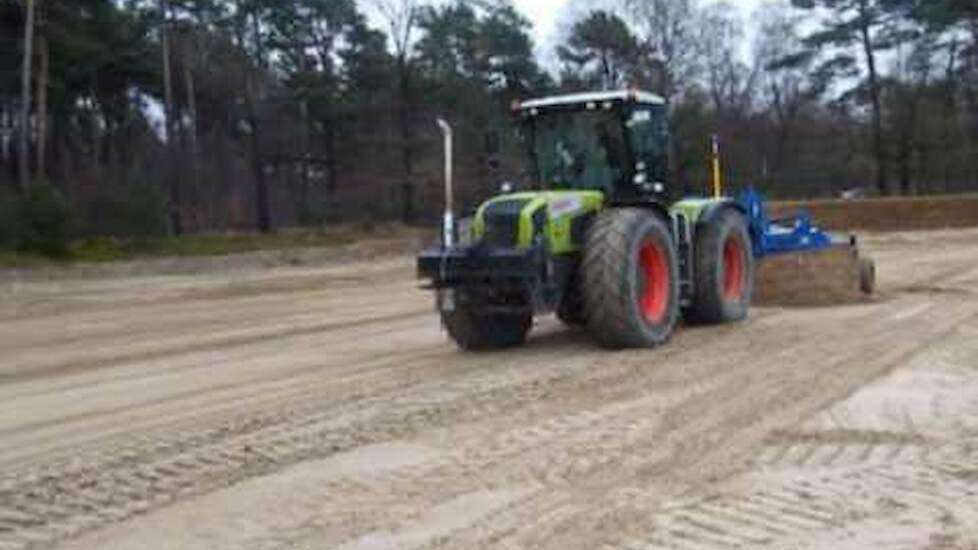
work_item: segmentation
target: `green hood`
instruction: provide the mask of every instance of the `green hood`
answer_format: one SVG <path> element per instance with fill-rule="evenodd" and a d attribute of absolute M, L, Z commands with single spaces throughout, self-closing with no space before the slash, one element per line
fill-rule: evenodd
<path fill-rule="evenodd" d="M 598 191 L 561 190 L 555 191 L 521 192 L 497 196 L 484 203 L 478 210 L 472 228 L 473 240 L 490 246 L 519 248 L 531 246 L 542 240 L 553 254 L 572 253 L 583 247 L 584 233 L 588 221 L 604 204 L 604 194 Z"/>

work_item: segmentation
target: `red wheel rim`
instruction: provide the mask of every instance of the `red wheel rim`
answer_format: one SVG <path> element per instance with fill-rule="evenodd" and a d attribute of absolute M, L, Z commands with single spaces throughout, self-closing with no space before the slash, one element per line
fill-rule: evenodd
<path fill-rule="evenodd" d="M 745 282 L 745 251 L 743 243 L 741 239 L 735 235 L 733 235 L 727 238 L 723 248 L 723 289 L 725 299 L 734 301 L 739 300 L 743 297 Z"/>
<path fill-rule="evenodd" d="M 653 323 L 658 323 L 663 321 L 665 317 L 669 300 L 670 276 L 666 254 L 660 244 L 650 240 L 642 244 L 639 250 L 639 268 L 642 281 L 639 294 L 639 307 L 646 320 Z"/>

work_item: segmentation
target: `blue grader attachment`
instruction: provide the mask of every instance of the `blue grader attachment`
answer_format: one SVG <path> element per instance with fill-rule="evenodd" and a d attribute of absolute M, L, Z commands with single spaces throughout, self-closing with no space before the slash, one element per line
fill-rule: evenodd
<path fill-rule="evenodd" d="M 791 253 L 823 250 L 835 246 L 852 245 L 851 241 L 842 242 L 834 239 L 831 235 L 814 225 L 809 214 L 803 211 L 798 212 L 793 218 L 770 219 L 763 197 L 759 192 L 751 188 L 741 194 L 739 201 L 748 214 L 749 230 L 752 238 L 754 255 L 758 258 Z"/>

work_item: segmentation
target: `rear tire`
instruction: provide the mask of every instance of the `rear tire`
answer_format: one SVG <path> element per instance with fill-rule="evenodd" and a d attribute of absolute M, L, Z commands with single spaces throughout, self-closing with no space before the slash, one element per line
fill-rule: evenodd
<path fill-rule="evenodd" d="M 666 223 L 652 211 L 638 208 L 617 208 L 601 212 L 589 230 L 581 267 L 582 291 L 588 328 L 602 346 L 615 349 L 653 347 L 665 343 L 671 335 L 677 322 L 679 310 L 678 258 L 675 243 Z"/>
<path fill-rule="evenodd" d="M 694 257 L 694 285 L 695 295 L 692 307 L 687 312 L 687 321 L 702 324 L 716 324 L 738 321 L 747 317 L 753 295 L 755 264 L 745 218 L 739 211 L 728 208 L 721 212 L 717 218 L 698 231 L 696 238 Z"/>
<path fill-rule="evenodd" d="M 532 314 L 499 314 L 479 312 L 459 303 L 454 311 L 442 313 L 442 320 L 450 336 L 461 349 L 471 351 L 482 351 L 508 348 L 523 345 L 532 326 Z"/>

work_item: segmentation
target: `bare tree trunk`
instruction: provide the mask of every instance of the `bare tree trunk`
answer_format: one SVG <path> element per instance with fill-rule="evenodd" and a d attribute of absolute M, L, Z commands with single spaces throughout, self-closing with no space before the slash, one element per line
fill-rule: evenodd
<path fill-rule="evenodd" d="M 36 148 L 37 157 L 36 178 L 43 181 L 46 177 L 46 160 L 48 125 L 48 96 L 50 61 L 49 45 L 45 25 L 41 24 L 42 30 L 38 37 L 38 50 L 40 62 L 37 89 L 37 114 L 38 136 Z"/>
<path fill-rule="evenodd" d="M 252 13 L 251 20 L 254 46 L 257 63 L 257 68 L 249 73 L 246 79 L 246 99 L 249 121 L 251 128 L 251 152 L 252 168 L 255 181 L 257 225 L 259 231 L 263 233 L 270 233 L 272 229 L 269 195 L 264 162 L 262 156 L 262 146 L 260 124 L 256 103 L 257 87 L 257 72 L 265 69 L 264 50 L 264 45 L 261 40 L 259 19 L 257 13 Z"/>
<path fill-rule="evenodd" d="M 330 206 L 333 206 L 337 190 L 338 182 L 337 150 L 336 143 L 337 139 L 336 122 L 331 120 L 326 129 L 327 151 L 327 195 Z"/>
<path fill-rule="evenodd" d="M 246 101 L 248 113 L 248 121 L 251 128 L 251 138 L 250 142 L 251 154 L 251 164 L 255 186 L 255 191 L 257 226 L 258 230 L 263 233 L 269 233 L 272 229 L 267 181 L 265 175 L 265 168 L 262 156 L 262 150 L 260 130 L 252 82 L 250 76 L 246 85 Z"/>
<path fill-rule="evenodd" d="M 172 81 L 172 72 L 170 48 L 169 9 L 167 0 L 159 0 L 159 8 L 162 20 L 160 32 L 164 91 L 164 105 L 166 121 L 167 143 L 171 144 L 173 140 L 174 115 L 173 111 L 174 103 Z"/>
<path fill-rule="evenodd" d="M 880 194 L 885 196 L 889 194 L 885 148 L 883 139 L 882 116 L 881 93 L 876 64 L 876 59 L 870 29 L 867 10 L 866 0 L 860 0 L 860 16 L 862 20 L 860 27 L 863 48 L 869 72 L 869 82 L 872 110 L 873 149 L 876 163 L 876 186 Z"/>
<path fill-rule="evenodd" d="M 978 92 L 973 85 L 968 92 L 968 102 L 971 115 L 970 120 L 972 154 L 978 154 Z M 972 19 L 970 26 L 970 31 L 972 38 L 972 43 L 978 47 L 978 19 Z M 972 52 L 971 71 L 978 71 L 978 52 Z M 972 167 L 974 180 L 973 184 L 978 186 L 978 167 L 976 163 L 972 163 Z"/>
<path fill-rule="evenodd" d="M 899 104 L 898 115 L 896 119 L 897 124 L 896 157 L 897 179 L 901 195 L 910 195 L 912 188 L 912 160 L 915 141 L 914 137 L 917 129 L 917 116 L 920 88 L 926 85 L 911 82 L 896 90 L 896 100 Z"/>
<path fill-rule="evenodd" d="M 413 194 L 413 167 L 414 163 L 412 142 L 413 134 L 411 124 L 410 61 L 410 56 L 412 45 L 412 37 L 420 10 L 418 0 L 372 0 L 372 3 L 387 20 L 394 49 L 396 64 L 396 73 L 398 93 L 396 112 L 397 123 L 401 141 L 400 146 L 402 157 L 403 178 L 401 185 L 404 195 Z M 401 215 L 406 218 L 410 216 L 409 207 L 406 203 L 401 205 Z M 396 188 L 386 189 L 385 201 L 396 196 Z M 395 198 L 390 202 L 396 202 Z"/>
<path fill-rule="evenodd" d="M 299 183 L 301 191 L 300 196 L 300 226 L 310 223 L 314 217 L 310 215 L 309 204 L 312 199 L 310 192 L 310 159 L 311 155 L 310 146 L 311 124 L 306 85 L 303 83 L 299 102 L 300 120 L 299 150 L 301 155 L 299 162 L 300 170 L 300 179 Z M 307 70 L 305 52 L 301 48 L 296 52 L 299 63 L 299 73 L 305 75 Z"/>
<path fill-rule="evenodd" d="M 952 121 L 957 120 L 957 112 L 958 80 L 955 73 L 958 55 L 958 41 L 952 38 L 948 46 L 948 57 L 943 76 L 944 82 L 941 87 L 941 98 L 943 121 L 941 135 L 941 147 L 945 148 L 940 155 L 942 159 L 941 179 L 943 192 L 949 192 L 951 186 L 950 182 L 953 165 L 952 156 L 948 154 L 957 144 L 955 137 L 955 125 Z"/>
<path fill-rule="evenodd" d="M 102 168 L 101 164 L 102 152 L 102 133 L 98 122 L 99 120 L 98 108 L 94 99 L 88 100 L 88 107 L 90 115 L 89 123 L 91 134 L 90 140 L 91 144 L 90 154 L 91 168 L 92 173 L 96 178 L 101 177 Z M 95 98 L 95 82 L 93 77 L 89 87 L 89 93 Z"/>
<path fill-rule="evenodd" d="M 911 194 L 911 154 L 912 156 L 911 142 L 912 138 L 904 131 L 899 140 L 899 152 L 898 161 L 899 183 L 901 194 L 906 196 Z"/>
<path fill-rule="evenodd" d="M 5 163 L 10 160 L 10 139 L 11 134 L 10 127 L 13 125 L 8 103 L 4 102 L 0 104 L 0 159 Z"/>
<path fill-rule="evenodd" d="M 34 0 L 25 0 L 26 11 L 23 48 L 21 102 L 19 148 L 19 183 L 22 192 L 26 193 L 29 187 L 31 178 L 30 171 L 29 151 L 31 88 L 33 58 L 34 24 L 36 4 Z"/>
<path fill-rule="evenodd" d="M 191 177 L 191 203 L 199 206 L 199 176 L 200 170 L 196 93 L 193 71 L 192 57 L 194 53 L 192 48 L 193 38 L 192 37 L 185 49 L 184 62 L 184 76 L 186 97 L 190 118 L 189 128 L 187 129 L 189 146 Z M 194 219 L 199 219 L 198 209 L 194 208 Z"/>
<path fill-rule="evenodd" d="M 403 58 L 398 61 L 399 83 L 399 111 L 398 115 L 402 144 L 402 163 L 404 179 L 402 183 L 403 197 L 413 195 L 413 168 L 414 164 L 412 143 L 413 135 L 410 116 L 411 106 L 408 60 Z M 406 201 L 402 201 L 401 216 L 402 220 L 407 221 L 410 216 L 409 205 Z"/>
<path fill-rule="evenodd" d="M 172 234 L 179 235 L 183 233 L 181 210 L 182 203 L 179 179 L 174 176 L 174 141 L 176 137 L 176 129 L 174 107 L 174 97 L 172 81 L 171 51 L 169 21 L 169 6 L 167 0 L 159 0 L 159 9 L 161 14 L 162 22 L 160 31 L 161 37 L 162 69 L 163 73 L 166 140 L 165 152 L 167 160 L 164 177 L 166 178 L 170 192 L 169 216 Z"/>

